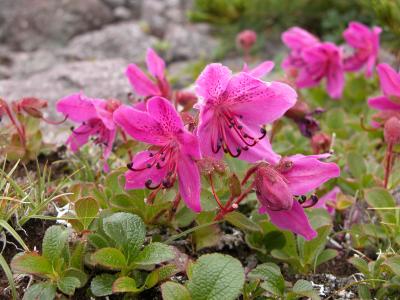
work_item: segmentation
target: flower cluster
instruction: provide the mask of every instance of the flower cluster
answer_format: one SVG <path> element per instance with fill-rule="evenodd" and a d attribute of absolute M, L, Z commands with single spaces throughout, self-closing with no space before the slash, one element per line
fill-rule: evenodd
<path fill-rule="evenodd" d="M 177 183 L 179 188 L 178 201 L 181 197 L 188 207 L 197 213 L 202 210 L 200 198 L 201 184 L 201 166 L 205 165 L 204 161 L 221 161 L 226 154 L 251 164 L 247 174 L 241 185 L 245 185 L 254 177 L 246 193 L 232 196 L 224 206 L 214 194 L 220 207 L 218 218 L 235 209 L 248 193 L 255 191 L 260 202 L 260 212 L 269 214 L 272 223 L 281 228 L 290 230 L 303 236 L 307 239 L 313 239 L 316 234 L 309 222 L 303 208 L 315 204 L 318 199 L 313 195 L 307 200 L 307 195 L 329 179 L 339 176 L 339 169 L 336 164 L 323 161 L 330 155 L 304 156 L 299 154 L 289 157 L 282 157 L 272 149 L 266 126 L 279 119 L 297 103 L 297 92 L 285 82 L 266 82 L 259 79 L 274 68 L 273 62 L 267 61 L 250 70 L 246 64 L 241 72 L 234 73 L 227 67 L 217 63 L 209 64 L 201 73 L 195 83 L 194 106 L 199 112 L 198 117 L 189 114 L 179 113 L 177 106 L 182 97 L 182 93 L 173 93 L 166 78 L 165 63 L 151 48 L 147 53 L 146 63 L 152 78 L 148 77 L 135 63 L 128 66 L 126 74 L 136 94 L 143 97 L 141 102 L 136 101 L 131 105 L 125 105 L 115 99 L 95 99 L 89 98 L 80 93 L 71 95 L 59 100 L 56 109 L 74 122 L 80 123 L 79 127 L 75 128 L 67 142 L 73 151 L 77 151 L 93 135 L 97 144 L 104 146 L 103 158 L 106 160 L 109 156 L 118 130 L 149 146 L 147 150 L 136 153 L 129 164 L 125 174 L 126 182 L 125 189 L 152 189 L 156 194 L 159 190 L 172 188 Z"/>
<path fill-rule="evenodd" d="M 343 33 L 343 37 L 351 50 L 350 53 L 346 53 L 345 48 L 334 44 L 335 43 L 321 41 L 315 36 L 305 30 L 298 27 L 291 28 L 282 34 L 282 40 L 287 47 L 291 50 L 289 55 L 284 61 L 282 65 L 290 77 L 294 78 L 297 88 L 306 88 L 316 86 L 326 77 L 327 91 L 331 98 L 338 99 L 342 97 L 344 85 L 344 71 L 352 72 L 365 68 L 365 73 L 367 77 L 372 76 L 373 70 L 377 60 L 379 48 L 379 37 L 381 30 L 378 26 L 371 29 L 360 23 L 356 22 L 351 22 L 348 27 Z"/>

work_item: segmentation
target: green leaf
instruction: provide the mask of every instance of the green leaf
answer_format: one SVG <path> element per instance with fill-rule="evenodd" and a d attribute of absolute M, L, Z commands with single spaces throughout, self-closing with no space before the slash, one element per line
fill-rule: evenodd
<path fill-rule="evenodd" d="M 153 287 L 158 283 L 164 280 L 165 280 L 180 271 L 175 267 L 177 266 L 173 264 L 169 264 L 156 269 L 151 272 L 146 278 L 145 283 L 145 287 L 148 289 Z"/>
<path fill-rule="evenodd" d="M 17 295 L 16 286 L 14 281 L 13 274 L 7 262 L 4 258 L 2 254 L 0 252 L 0 267 L 4 273 L 8 281 L 12 294 L 12 299 L 15 300 L 17 299 Z"/>
<path fill-rule="evenodd" d="M 261 279 L 264 281 L 261 285 L 262 288 L 271 293 L 277 296 L 283 296 L 285 287 L 285 282 L 283 277 L 280 271 L 280 269 L 276 264 L 272 263 L 266 263 L 259 265 L 248 274 L 249 278 Z"/>
<path fill-rule="evenodd" d="M 80 282 L 80 285 L 77 287 L 79 288 L 83 287 L 87 283 L 88 277 L 82 270 L 74 268 L 69 268 L 65 270 L 62 275 L 64 277 L 73 277 L 77 278 Z"/>
<path fill-rule="evenodd" d="M 391 270 L 392 272 L 398 276 L 400 276 L 400 256 L 395 256 L 387 258 L 383 264 L 384 265 L 388 266 Z"/>
<path fill-rule="evenodd" d="M 116 244 L 122 248 L 122 252 L 126 255 L 127 261 L 129 264 L 132 259 L 138 255 L 139 251 L 143 244 L 145 237 L 145 226 L 142 220 L 139 216 L 128 213 L 116 213 L 108 217 L 104 218 L 103 223 L 103 228 L 105 232 L 110 238 L 114 240 Z"/>
<path fill-rule="evenodd" d="M 363 156 L 359 153 L 357 152 L 350 152 L 347 157 L 347 165 L 352 175 L 357 178 L 361 178 L 365 175 L 367 170 Z"/>
<path fill-rule="evenodd" d="M 241 213 L 237 211 L 234 211 L 230 213 L 226 215 L 225 215 L 224 219 L 233 225 L 245 231 L 260 232 L 262 231 L 259 225 Z"/>
<path fill-rule="evenodd" d="M 370 273 L 369 270 L 367 262 L 363 259 L 358 257 L 353 257 L 349 259 L 349 262 L 357 268 L 359 272 L 364 273 L 362 274 L 367 275 Z"/>
<path fill-rule="evenodd" d="M 59 259 L 62 255 L 62 253 L 65 248 L 66 247 L 69 233 L 66 228 L 58 225 L 53 225 L 46 230 L 43 240 L 42 247 L 42 253 L 43 257 L 47 258 L 53 265 L 55 261 Z"/>
<path fill-rule="evenodd" d="M 53 269 L 48 259 L 36 253 L 32 252 L 30 253 L 26 253 L 18 254 L 12 259 L 11 263 L 11 267 L 13 272 L 21 274 L 30 274 L 41 275 L 52 274 Z"/>
<path fill-rule="evenodd" d="M 303 249 L 303 251 L 299 250 L 300 253 L 303 253 L 305 262 L 310 264 L 313 265 L 317 258 L 320 253 L 324 248 L 326 244 L 328 235 L 330 234 L 332 227 L 331 225 L 327 225 L 317 229 L 317 233 L 318 233 L 317 237 L 312 240 L 304 242 Z M 303 240 L 305 239 L 301 238 L 299 238 Z"/>
<path fill-rule="evenodd" d="M 338 253 L 336 250 L 332 249 L 325 249 L 319 254 L 316 260 L 315 266 L 317 267 L 318 266 L 336 257 Z"/>
<path fill-rule="evenodd" d="M 96 233 L 92 233 L 87 236 L 88 240 L 89 243 L 93 246 L 98 249 L 107 247 L 111 246 L 107 240 L 102 236 L 101 235 Z"/>
<path fill-rule="evenodd" d="M 114 282 L 112 286 L 112 292 L 115 293 L 123 292 L 124 293 L 129 292 L 136 293 L 142 291 L 136 287 L 136 283 L 134 279 L 126 276 L 123 277 L 120 277 L 116 280 Z"/>
<path fill-rule="evenodd" d="M 31 286 L 28 289 L 25 293 L 23 297 L 23 300 L 51 300 L 55 299 L 56 293 L 56 287 L 54 284 L 47 282 L 43 283 L 38 283 Z"/>
<path fill-rule="evenodd" d="M 98 250 L 94 253 L 93 253 L 91 257 L 93 262 L 95 263 L 114 270 L 120 270 L 126 267 L 127 265 L 125 257 L 123 253 L 119 250 L 115 248 L 107 247 L 109 248 L 103 248 Z"/>
<path fill-rule="evenodd" d="M 117 275 L 107 274 L 102 274 L 95 277 L 94 277 L 91 283 L 90 287 L 92 292 L 95 296 L 100 297 L 110 295 L 113 293 L 112 288 L 113 282 L 117 279 Z"/>
<path fill-rule="evenodd" d="M 230 256 L 215 253 L 201 256 L 197 261 L 193 267 L 192 277 L 187 286 L 193 300 L 235 300 L 240 294 L 240 292 L 244 284 L 244 270 L 240 262 L 236 259 Z"/>
<path fill-rule="evenodd" d="M 393 197 L 386 189 L 382 188 L 372 188 L 374 189 L 369 189 L 365 191 L 366 199 L 367 203 L 372 207 L 376 209 L 382 220 L 388 223 L 396 223 L 395 216 L 396 203 Z"/>
<path fill-rule="evenodd" d="M 134 207 L 132 203 L 132 198 L 130 197 L 126 194 L 117 194 L 110 199 L 110 202 L 111 206 L 115 207 L 122 210 L 130 210 Z"/>
<path fill-rule="evenodd" d="M 162 262 L 170 260 L 174 258 L 174 254 L 171 247 L 167 245 L 160 243 L 156 242 L 148 245 L 134 258 L 133 263 L 136 265 L 149 265 L 158 264 Z"/>
<path fill-rule="evenodd" d="M 78 241 L 80 242 L 77 242 L 73 250 L 71 255 L 70 260 L 69 266 L 78 269 L 83 269 L 83 265 L 85 252 L 86 248 L 86 243 L 82 242 Z"/>
<path fill-rule="evenodd" d="M 364 284 L 359 284 L 358 287 L 358 296 L 359 296 L 361 300 L 368 300 L 373 299 L 373 298 L 370 291 L 368 287 L 368 285 Z"/>
<path fill-rule="evenodd" d="M 77 216 L 79 220 L 82 224 L 85 230 L 86 230 L 90 227 L 89 226 L 96 216 L 99 210 L 99 206 L 97 202 L 94 198 L 89 197 L 83 198 L 82 198 L 75 202 L 75 211 Z"/>
<path fill-rule="evenodd" d="M 80 281 L 78 278 L 74 277 L 64 277 L 59 280 L 58 279 L 57 285 L 60 290 L 61 291 L 65 294 L 71 296 L 74 294 L 76 287 L 77 289 L 80 285 Z"/>
<path fill-rule="evenodd" d="M 319 300 L 320 298 L 317 293 L 313 288 L 311 283 L 309 281 L 303 280 L 298 280 L 293 287 L 292 291 L 296 294 L 299 295 L 311 298 L 313 300 Z"/>
<path fill-rule="evenodd" d="M 178 283 L 177 283 L 170 281 L 161 285 L 162 299 L 165 300 L 190 300 L 192 299 L 186 287 Z"/>

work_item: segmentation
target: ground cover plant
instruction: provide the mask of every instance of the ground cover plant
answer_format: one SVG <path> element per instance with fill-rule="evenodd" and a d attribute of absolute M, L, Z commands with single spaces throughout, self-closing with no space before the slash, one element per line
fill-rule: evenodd
<path fill-rule="evenodd" d="M 239 69 L 220 62 L 208 62 L 187 88 L 176 87 L 168 74 L 168 67 L 160 52 L 150 47 L 145 54 L 146 69 L 133 62 L 125 67 L 125 75 L 133 93 L 127 99 L 97 98 L 78 90 L 59 99 L 54 106 L 58 114 L 56 119 L 47 118 L 48 101 L 38 98 L 0 99 L 0 145 L 1 157 L 0 180 L 0 221 L 2 248 L 0 263 L 4 276 L 0 278 L 2 296 L 12 299 L 143 299 L 185 300 L 284 299 L 400 299 L 400 212 L 399 207 L 400 77 L 395 64 L 380 60 L 382 27 L 351 21 L 343 31 L 341 40 L 335 43 L 297 26 L 287 28 L 280 36 L 288 51 L 282 61 L 258 61 L 253 51 L 257 41 L 257 33 L 249 29 L 239 32 L 234 42 L 243 58 Z M 59 148 L 43 141 L 43 133 L 65 125 L 71 125 L 65 144 Z M 197 17 L 211 17 L 198 10 Z"/>

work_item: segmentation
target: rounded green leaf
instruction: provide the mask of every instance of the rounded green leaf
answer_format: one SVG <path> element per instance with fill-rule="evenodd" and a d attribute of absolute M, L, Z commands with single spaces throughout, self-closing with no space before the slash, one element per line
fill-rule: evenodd
<path fill-rule="evenodd" d="M 161 289 L 162 295 L 163 300 L 191 300 L 191 297 L 186 287 L 178 283 L 176 283 L 171 281 L 169 282 L 165 282 L 165 283 L 161 285 Z"/>
<path fill-rule="evenodd" d="M 35 284 L 29 287 L 27 291 L 25 293 L 22 300 L 30 300 L 34 299 L 47 300 L 52 300 L 55 298 L 56 294 L 56 287 L 54 284 L 45 282 L 47 283 L 41 283 Z"/>
<path fill-rule="evenodd" d="M 134 279 L 126 276 L 122 277 L 120 277 L 116 280 L 114 282 L 112 286 L 112 289 L 113 293 L 126 293 L 128 292 L 135 293 L 140 291 L 141 290 L 136 287 L 136 283 Z"/>
<path fill-rule="evenodd" d="M 194 265 L 191 279 L 187 285 L 193 300 L 234 300 L 239 296 L 245 280 L 244 270 L 239 260 L 227 255 L 217 254 L 202 255 Z"/>
<path fill-rule="evenodd" d="M 65 227 L 57 225 L 53 225 L 47 229 L 44 236 L 42 246 L 43 250 L 42 251 L 42 255 L 47 258 L 52 262 L 60 258 L 63 251 L 67 244 L 68 236 L 68 231 Z"/>
<path fill-rule="evenodd" d="M 74 294 L 76 287 L 77 289 L 80 285 L 80 281 L 78 278 L 74 277 L 71 277 L 67 276 L 69 277 L 64 277 L 59 280 L 58 279 L 57 285 L 60 290 L 61 291 L 65 294 L 72 296 Z"/>
<path fill-rule="evenodd" d="M 95 263 L 114 270 L 120 270 L 127 266 L 126 261 L 126 260 L 123 253 L 119 250 L 115 248 L 107 247 L 108 248 L 103 248 L 99 250 L 92 254 L 92 261 Z"/>
<path fill-rule="evenodd" d="M 226 215 L 225 215 L 224 219 L 233 225 L 239 228 L 240 229 L 247 231 L 257 232 L 261 232 L 261 227 L 256 223 L 247 217 L 243 214 L 237 211 L 233 211 Z"/>
<path fill-rule="evenodd" d="M 174 254 L 171 247 L 167 245 L 160 243 L 156 242 L 148 245 L 141 251 L 133 261 L 134 264 L 139 265 L 149 265 L 158 264 L 162 262 L 170 260 L 174 258 Z"/>
<path fill-rule="evenodd" d="M 112 290 L 112 286 L 114 281 L 116 280 L 117 276 L 113 274 L 102 274 L 95 277 L 94 277 L 91 283 L 90 287 L 93 294 L 98 297 L 101 297 L 109 295 L 113 294 Z"/>
<path fill-rule="evenodd" d="M 141 247 L 142 247 L 145 237 L 145 226 L 142 220 L 139 216 L 133 214 L 121 212 L 122 213 L 116 213 L 108 217 L 104 218 L 103 223 L 103 228 L 105 232 L 115 243 L 121 247 L 123 252 L 126 256 L 128 262 L 138 254 Z"/>
<path fill-rule="evenodd" d="M 11 267 L 13 272 L 21 274 L 35 274 L 37 275 L 50 274 L 54 271 L 48 259 L 34 252 L 28 253 L 18 254 L 12 259 L 11 263 Z"/>
<path fill-rule="evenodd" d="M 84 228 L 84 229 L 88 229 L 89 226 L 96 216 L 99 210 L 99 206 L 97 202 L 94 198 L 88 197 L 84 198 L 82 198 L 75 202 L 75 211 L 77 216 L 79 220 L 82 224 Z"/>

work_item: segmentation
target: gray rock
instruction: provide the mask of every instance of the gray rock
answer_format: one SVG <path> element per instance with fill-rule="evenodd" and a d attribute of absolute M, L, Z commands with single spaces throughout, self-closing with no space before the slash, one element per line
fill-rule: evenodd
<path fill-rule="evenodd" d="M 159 41 L 155 38 L 146 34 L 138 23 L 128 22 L 130 23 L 120 23 L 112 25 L 109 25 L 100 30 L 86 33 L 77 37 L 72 40 L 63 52 L 64 56 L 69 59 L 84 60 L 89 60 L 115 58 L 124 58 L 133 61 L 143 60 L 144 54 L 147 48 L 155 45 Z"/>
<path fill-rule="evenodd" d="M 114 9 L 114 15 L 115 13 L 115 9 L 118 8 L 124 8 L 129 11 L 131 16 L 134 18 L 139 18 L 142 4 L 143 0 L 102 0 L 106 5 L 113 9 Z"/>
<path fill-rule="evenodd" d="M 92 62 L 78 62 L 58 64 L 53 68 L 47 71 L 41 72 L 24 79 L 18 79 L 0 80 L 0 97 L 10 100 L 18 99 L 25 96 L 33 96 L 48 100 L 50 108 L 54 108 L 54 102 L 63 97 L 69 94 L 82 91 L 89 96 L 103 98 L 117 98 L 123 100 L 127 99 L 127 95 L 131 90 L 130 86 L 123 72 L 128 62 L 122 59 L 112 59 Z"/>
<path fill-rule="evenodd" d="M 182 26 L 175 24 L 170 24 L 165 36 L 165 41 L 167 42 L 169 47 L 167 53 L 168 60 L 173 60 L 171 61 L 190 59 L 202 57 L 206 57 L 210 58 L 218 44 L 216 40 L 208 34 L 208 26 L 204 25 L 190 25 Z"/>
<path fill-rule="evenodd" d="M 0 41 L 5 43 L 17 50 L 25 50 L 30 51 L 45 46 L 52 46 L 66 43 L 72 37 L 78 34 L 94 29 L 98 28 L 105 24 L 112 22 L 114 18 L 111 9 L 104 4 L 101 0 L 87 0 L 83 1 L 79 0 L 1 0 L 0 19 Z"/>
<path fill-rule="evenodd" d="M 32 52 L 21 52 L 13 54 L 12 74 L 13 78 L 20 78 L 22 79 L 26 77 L 36 73 L 45 71 L 63 62 L 63 60 L 57 55 L 57 51 L 55 50 L 52 51 L 43 49 Z"/>
<path fill-rule="evenodd" d="M 113 13 L 116 19 L 121 20 L 127 20 L 131 18 L 132 18 L 132 16 L 131 11 L 127 8 L 123 6 L 119 6 L 119 7 L 114 8 Z"/>

